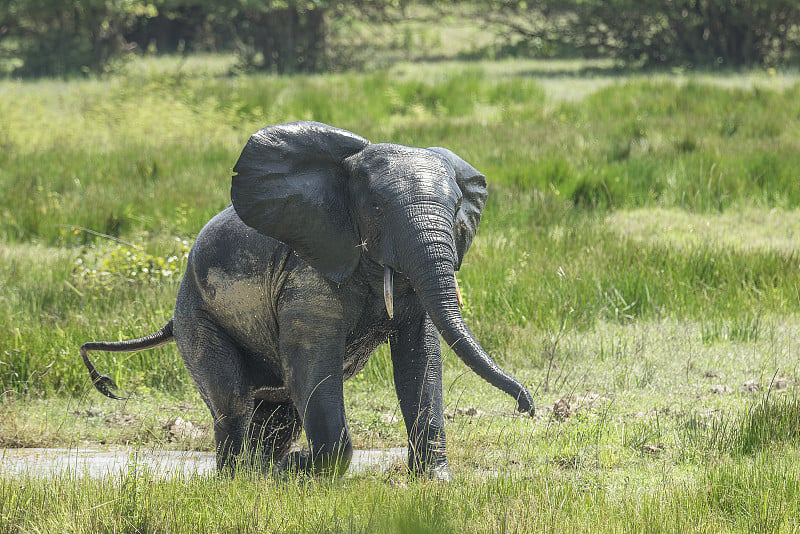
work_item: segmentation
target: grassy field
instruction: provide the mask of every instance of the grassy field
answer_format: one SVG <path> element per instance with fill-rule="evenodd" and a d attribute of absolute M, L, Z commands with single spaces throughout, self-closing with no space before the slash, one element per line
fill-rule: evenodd
<path fill-rule="evenodd" d="M 533 419 L 516 416 L 511 401 L 473 375 L 451 352 L 445 355 L 445 391 L 452 484 L 410 480 L 401 467 L 334 481 L 202 476 L 165 479 L 144 469 L 98 481 L 71 472 L 48 479 L 0 475 L 0 532 L 265 532 L 792 532 L 800 529 L 800 407 L 798 400 L 800 346 L 800 80 L 793 73 L 671 74 L 614 73 L 601 64 L 526 61 L 406 64 L 372 72 L 289 77 L 225 75 L 230 61 L 215 57 L 141 61 L 108 78 L 78 81 L 0 81 L 0 443 L 4 447 L 94 445 L 211 450 L 210 420 L 173 346 L 130 355 L 98 354 L 95 362 L 135 398 L 122 404 L 103 398 L 91 387 L 78 355 L 79 344 L 90 339 L 125 339 L 153 332 L 170 316 L 189 245 L 203 224 L 227 203 L 231 168 L 249 135 L 266 124 L 308 118 L 350 129 L 372 140 L 451 148 L 487 175 L 491 195 L 475 242 L 459 275 L 466 302 L 465 317 L 485 349 L 532 388 L 539 410 Z M 357 448 L 405 446 L 404 431 L 393 389 L 389 354 L 383 349 L 345 386 L 349 420 Z M 194 431 L 177 435 L 172 424 L 179 417 L 189 421 Z"/>

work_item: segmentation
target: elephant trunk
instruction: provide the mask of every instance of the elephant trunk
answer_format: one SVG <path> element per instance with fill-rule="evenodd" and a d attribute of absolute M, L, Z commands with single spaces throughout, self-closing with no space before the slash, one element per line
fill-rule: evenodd
<path fill-rule="evenodd" d="M 521 383 L 498 366 L 477 341 L 467 326 L 460 312 L 457 283 L 455 279 L 454 263 L 450 247 L 441 243 L 437 246 L 423 246 L 425 261 L 411 261 L 404 272 L 410 281 L 422 304 L 445 341 L 464 363 L 485 380 L 516 400 L 518 411 L 533 414 L 534 410 L 532 397 L 526 388 Z"/>

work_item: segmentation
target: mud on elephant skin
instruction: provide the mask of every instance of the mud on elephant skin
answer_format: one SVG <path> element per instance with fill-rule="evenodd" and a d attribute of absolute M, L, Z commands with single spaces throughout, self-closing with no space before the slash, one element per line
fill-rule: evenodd
<path fill-rule="evenodd" d="M 395 387 L 408 434 L 410 471 L 419 474 L 448 479 L 442 392 L 441 336 L 474 372 L 515 399 L 520 412 L 533 413 L 532 396 L 522 384 L 498 366 L 473 337 L 460 313 L 456 274 L 475 234 L 487 196 L 485 177 L 457 155 L 444 148 L 416 148 L 393 144 L 374 144 L 351 132 L 314 122 L 294 122 L 267 127 L 252 135 L 234 168 L 231 191 L 232 204 L 203 227 L 191 251 L 172 319 L 159 332 L 133 341 L 85 343 L 80 352 L 98 390 L 113 398 L 115 386 L 108 377 L 100 375 L 87 357 L 88 350 L 133 351 L 174 341 L 213 418 L 219 469 L 235 465 L 242 458 L 284 471 L 330 474 L 342 473 L 350 463 L 352 448 L 344 407 L 343 381 L 360 371 L 375 348 L 389 340 Z M 303 452 L 287 452 L 303 427 L 309 447 Z"/>

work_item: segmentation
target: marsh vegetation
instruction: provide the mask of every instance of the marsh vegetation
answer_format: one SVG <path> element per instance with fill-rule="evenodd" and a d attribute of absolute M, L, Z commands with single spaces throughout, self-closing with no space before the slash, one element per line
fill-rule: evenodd
<path fill-rule="evenodd" d="M 487 175 L 491 192 L 478 235 L 459 275 L 467 322 L 493 357 L 531 387 L 539 410 L 533 419 L 517 416 L 512 402 L 469 372 L 452 353 L 445 354 L 445 395 L 453 483 L 447 486 L 409 479 L 400 465 L 334 482 L 202 475 L 162 479 L 142 468 L 96 480 L 71 471 L 48 479 L 0 475 L 0 531 L 15 532 L 66 530 L 75 532 L 376 531 L 404 532 L 671 531 L 789 532 L 800 528 L 800 410 L 798 403 L 800 280 L 800 80 L 792 73 L 620 74 L 593 63 L 521 61 L 410 64 L 364 73 L 229 76 L 227 58 L 162 59 L 132 62 L 116 75 L 83 80 L 0 81 L 0 443 L 5 447 L 98 445 L 209 451 L 209 418 L 173 346 L 130 355 L 99 354 L 95 361 L 135 398 L 120 404 L 103 398 L 92 388 L 77 353 L 84 340 L 134 338 L 159 328 L 171 314 L 189 246 L 202 225 L 229 202 L 230 170 L 249 134 L 266 124 L 309 118 L 352 130 L 372 140 L 452 148 Z M 357 449 L 405 446 L 405 433 L 393 389 L 389 352 L 382 349 L 346 387 L 349 422 Z"/>

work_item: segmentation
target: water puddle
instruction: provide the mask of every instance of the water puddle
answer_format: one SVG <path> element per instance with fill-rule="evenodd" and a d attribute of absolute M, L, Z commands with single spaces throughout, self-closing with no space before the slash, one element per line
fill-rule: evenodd
<path fill-rule="evenodd" d="M 133 469 L 146 469 L 149 473 L 159 476 L 181 476 L 213 473 L 217 470 L 213 452 L 119 449 L 103 449 L 83 448 L 79 449 L 57 448 L 21 448 L 19 449 L 3 449 L 0 453 L 0 476 L 30 476 L 53 477 L 64 474 L 97 477 L 122 475 Z M 346 476 L 370 470 L 385 470 L 398 463 L 405 464 L 407 457 L 407 448 L 392 448 L 385 450 L 356 450 Z"/>

